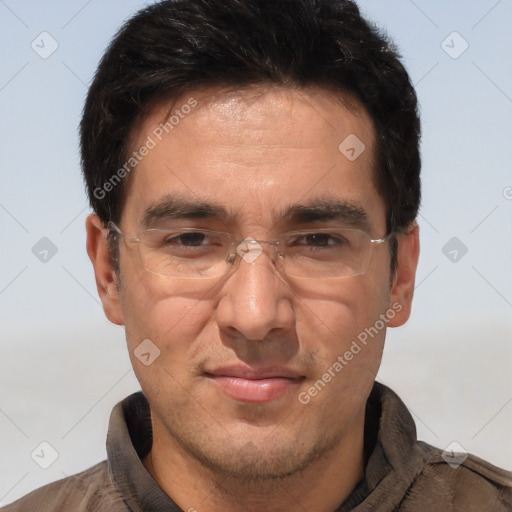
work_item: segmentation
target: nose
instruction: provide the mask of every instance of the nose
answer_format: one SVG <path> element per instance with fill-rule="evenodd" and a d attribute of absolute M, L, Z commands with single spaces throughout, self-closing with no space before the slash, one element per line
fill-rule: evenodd
<path fill-rule="evenodd" d="M 231 336 L 238 335 L 249 340 L 264 340 L 273 331 L 290 329 L 294 323 L 294 313 L 292 305 L 293 293 L 287 284 L 274 266 L 273 259 L 275 249 L 269 245 L 252 241 L 238 246 L 237 251 L 240 260 L 236 269 L 227 279 L 222 288 L 221 296 L 216 311 L 216 319 L 220 330 Z"/>

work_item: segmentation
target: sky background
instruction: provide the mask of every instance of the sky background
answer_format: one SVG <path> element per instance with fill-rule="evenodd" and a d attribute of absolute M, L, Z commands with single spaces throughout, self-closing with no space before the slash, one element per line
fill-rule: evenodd
<path fill-rule="evenodd" d="M 139 389 L 126 352 L 123 329 L 107 323 L 96 294 L 92 268 L 85 251 L 84 221 L 89 211 L 79 166 L 77 129 L 86 92 L 102 52 L 123 21 L 146 3 L 133 0 L 81 0 L 55 1 L 0 0 L 0 145 L 0 227 L 2 238 L 0 263 L 0 506 L 41 485 L 84 469 L 105 458 L 105 438 L 110 410 L 120 399 Z M 423 202 L 420 215 L 421 251 L 413 313 L 407 326 L 389 331 L 379 380 L 396 390 L 413 412 L 420 438 L 443 449 L 455 440 L 465 449 L 507 469 L 512 469 L 512 186 L 512 34 L 512 0 L 390 0 L 360 0 L 360 9 L 392 38 L 400 50 L 419 97 L 423 127 Z M 30 455 L 46 441 L 55 449 L 56 459 L 47 470 L 40 467 Z M 47 250 L 46 261 L 41 261 L 41 250 Z"/>

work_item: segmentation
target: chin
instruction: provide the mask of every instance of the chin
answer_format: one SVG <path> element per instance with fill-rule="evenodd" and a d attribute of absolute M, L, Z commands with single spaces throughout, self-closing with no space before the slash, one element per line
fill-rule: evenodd
<path fill-rule="evenodd" d="M 237 438 L 228 436 L 223 439 L 203 439 L 192 438 L 179 440 L 180 445 L 205 468 L 222 477 L 262 483 L 273 480 L 281 480 L 301 472 L 317 459 L 330 450 L 337 444 L 338 440 L 320 436 L 307 442 L 298 443 L 296 435 L 291 435 L 285 438 L 270 440 L 272 434 L 267 432 L 261 436 L 250 436 L 238 437 L 241 441 L 237 442 Z M 253 437 L 251 441 L 245 441 L 249 437 Z"/>

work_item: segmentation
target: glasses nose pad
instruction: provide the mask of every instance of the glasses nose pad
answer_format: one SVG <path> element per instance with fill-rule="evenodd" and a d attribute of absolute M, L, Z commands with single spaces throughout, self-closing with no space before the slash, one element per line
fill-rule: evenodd
<path fill-rule="evenodd" d="M 272 260 L 276 268 L 279 272 L 282 272 L 284 265 L 285 256 L 284 252 L 280 251 L 278 246 L 274 246 L 275 250 L 273 255 Z"/>

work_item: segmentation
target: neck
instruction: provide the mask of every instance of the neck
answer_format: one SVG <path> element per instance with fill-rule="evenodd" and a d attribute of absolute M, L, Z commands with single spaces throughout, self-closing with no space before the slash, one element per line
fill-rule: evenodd
<path fill-rule="evenodd" d="M 302 470 L 289 476 L 277 479 L 244 479 L 217 473 L 186 452 L 157 422 L 153 421 L 153 444 L 151 452 L 144 458 L 143 463 L 150 474 L 171 499 L 185 511 L 194 512 L 206 510 L 213 512 L 219 512 L 243 510 L 247 512 L 259 511 L 263 509 L 267 512 L 290 512 L 303 509 L 319 512 L 331 512 L 337 509 L 353 490 L 364 474 L 363 436 L 364 414 L 329 451 L 324 453 Z"/>

